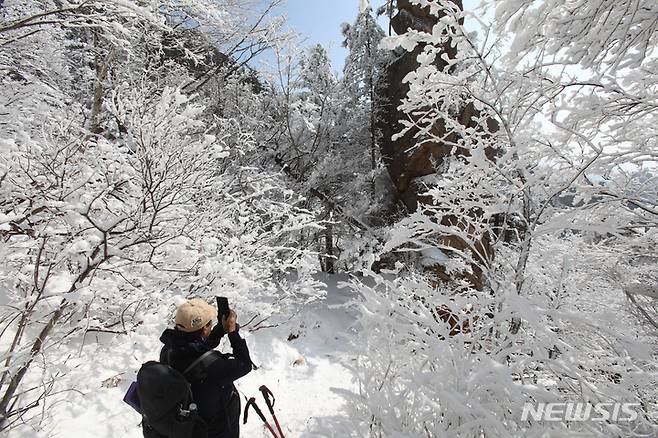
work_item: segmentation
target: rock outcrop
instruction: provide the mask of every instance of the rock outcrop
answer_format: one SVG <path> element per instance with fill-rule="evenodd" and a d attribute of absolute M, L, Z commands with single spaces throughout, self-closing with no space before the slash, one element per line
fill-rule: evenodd
<path fill-rule="evenodd" d="M 409 90 L 408 84 L 402 82 L 405 76 L 417 68 L 417 56 L 425 47 L 420 43 L 413 52 L 406 52 L 398 57 L 389 67 L 380 88 L 382 99 L 379 127 L 382 134 L 381 150 L 384 162 L 395 187 L 397 196 L 408 212 L 415 212 L 420 204 L 432 202 L 420 195 L 427 187 L 417 182 L 418 178 L 435 173 L 447 157 L 468 154 L 467 150 L 453 150 L 452 144 L 457 140 L 456 134 L 446 132 L 445 122 L 438 121 L 432 129 L 435 138 L 444 138 L 447 134 L 446 141 L 428 142 L 416 147 L 414 136 L 418 131 L 412 129 L 402 136 L 393 139 L 393 136 L 402 130 L 402 125 L 397 121 L 408 118 L 406 114 L 397 109 Z M 410 29 L 430 33 L 441 17 L 432 15 L 428 9 L 412 4 L 407 0 L 397 0 L 397 13 L 391 20 L 392 27 L 397 34 L 404 34 Z M 472 264 L 472 273 L 465 273 L 464 277 L 480 290 L 483 286 L 482 271 L 478 265 L 493 255 L 489 237 L 485 236 L 478 239 L 475 250 L 482 256 L 475 256 L 477 263 Z M 478 129 L 475 120 L 480 115 L 472 104 L 465 104 L 457 118 L 460 124 Z M 446 245 L 457 250 L 463 250 L 469 246 L 464 240 L 455 236 L 445 236 L 436 243 Z M 437 265 L 430 268 L 441 280 L 448 281 L 452 279 L 441 265 Z M 447 214 L 441 219 L 442 225 L 461 226 L 456 218 Z M 456 48 L 446 44 L 443 50 L 452 60 L 456 57 Z M 499 127 L 494 120 L 488 120 L 488 132 L 495 132 Z M 445 68 L 448 64 L 440 57 L 436 57 L 437 68 Z M 462 9 L 462 0 L 450 0 Z M 494 159 L 494 151 L 487 151 L 487 157 Z M 471 212 L 474 216 L 481 213 Z M 466 230 L 469 234 L 474 230 Z"/>

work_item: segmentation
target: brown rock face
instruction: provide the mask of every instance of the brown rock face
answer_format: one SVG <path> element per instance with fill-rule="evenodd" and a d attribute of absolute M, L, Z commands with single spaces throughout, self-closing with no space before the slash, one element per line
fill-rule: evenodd
<path fill-rule="evenodd" d="M 452 145 L 457 140 L 456 133 L 446 133 L 445 122 L 440 121 L 431 129 L 436 138 L 442 138 L 448 134 L 445 142 L 429 142 L 414 148 L 416 141 L 413 136 L 418 132 L 413 129 L 393 141 L 392 136 L 403 130 L 398 121 L 409 116 L 397 109 L 409 90 L 409 86 L 403 82 L 403 78 L 418 67 L 416 59 L 424 48 L 421 44 L 412 52 L 406 52 L 394 61 L 389 67 L 379 92 L 382 97 L 382 110 L 378 126 L 382 134 L 381 150 L 384 162 L 396 189 L 398 197 L 406 207 L 408 212 L 415 212 L 420 204 L 429 204 L 431 200 L 418 195 L 427 189 L 415 181 L 416 178 L 436 173 L 441 164 L 449 156 L 462 156 L 469 153 L 464 149 L 453 151 Z M 407 0 L 397 0 L 398 13 L 392 18 L 391 24 L 397 34 L 404 34 L 410 29 L 430 33 L 440 17 L 431 15 L 428 8 L 413 5 Z M 489 236 L 483 236 L 475 246 L 475 259 L 481 263 L 493 256 Z M 477 128 L 475 120 L 479 114 L 472 104 L 465 104 L 457 118 L 462 125 Z M 477 264 L 472 264 L 472 273 L 463 275 L 474 287 L 481 289 L 483 285 L 482 272 Z M 464 240 L 454 236 L 446 236 L 436 241 L 460 251 L 469 247 Z M 449 215 L 442 218 L 442 224 L 456 226 L 471 233 L 467 226 L 459 223 L 455 217 Z M 430 268 L 443 282 L 451 279 L 441 265 Z M 447 45 L 443 49 L 450 59 L 456 57 L 456 48 Z M 488 132 L 495 132 L 499 127 L 494 120 L 489 120 Z M 444 68 L 447 63 L 437 56 L 437 67 Z M 462 0 L 452 0 L 462 10 Z M 493 159 L 494 151 L 488 151 L 489 158 Z M 471 213 L 477 217 L 478 212 Z"/>

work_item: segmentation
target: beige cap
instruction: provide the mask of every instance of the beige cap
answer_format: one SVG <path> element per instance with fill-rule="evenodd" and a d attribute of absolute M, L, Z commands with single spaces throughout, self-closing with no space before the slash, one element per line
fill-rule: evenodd
<path fill-rule="evenodd" d="M 176 312 L 175 319 L 176 328 L 184 332 L 194 332 L 199 330 L 215 318 L 217 317 L 217 312 L 216 308 L 210 305 L 200 298 L 193 298 L 180 305 Z"/>

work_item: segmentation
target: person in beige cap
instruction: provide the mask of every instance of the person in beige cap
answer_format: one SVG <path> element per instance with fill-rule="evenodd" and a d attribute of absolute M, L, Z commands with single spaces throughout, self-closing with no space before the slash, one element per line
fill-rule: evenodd
<path fill-rule="evenodd" d="M 173 329 L 166 329 L 162 334 L 160 340 L 164 345 L 160 354 L 160 362 L 165 363 L 182 373 L 194 362 L 206 353 L 215 349 L 219 344 L 222 337 L 227 333 L 232 349 L 232 354 L 212 353 L 213 360 L 203 369 L 202 376 L 190 382 L 194 399 L 200 415 L 208 425 L 208 438 L 239 438 L 240 399 L 233 382 L 252 370 L 252 363 L 246 343 L 240 336 L 238 332 L 237 316 L 234 310 L 229 310 L 229 315 L 213 327 L 213 323 L 217 317 L 217 309 L 200 298 L 193 298 L 180 305 L 176 312 Z"/>
<path fill-rule="evenodd" d="M 194 332 L 207 329 L 208 324 L 217 318 L 217 310 L 212 306 L 199 298 L 194 298 L 183 303 L 177 310 L 175 317 L 175 328 L 186 333 Z M 210 332 L 207 332 L 204 337 L 209 337 Z"/>

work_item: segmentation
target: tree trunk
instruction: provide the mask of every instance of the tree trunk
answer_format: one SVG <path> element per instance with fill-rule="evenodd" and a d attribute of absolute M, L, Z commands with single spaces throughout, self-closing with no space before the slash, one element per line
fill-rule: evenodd
<path fill-rule="evenodd" d="M 45 341 L 57 323 L 64 313 L 69 304 L 66 300 L 63 300 L 58 308 L 53 314 L 48 322 L 41 331 L 32 346 L 29 359 L 21 367 L 18 371 L 11 379 L 8 387 L 0 402 L 0 430 L 4 429 L 7 419 L 7 409 L 21 382 L 28 370 L 36 355 L 41 352 Z"/>
<path fill-rule="evenodd" d="M 374 77 L 372 65 L 370 65 L 368 74 L 369 78 L 368 77 L 369 83 L 368 82 L 370 102 L 370 136 L 371 168 L 371 198 L 374 202 L 376 196 L 375 173 L 377 167 L 376 154 L 376 117 L 375 102 Z M 370 53 L 368 57 L 372 57 Z"/>
<path fill-rule="evenodd" d="M 100 117 L 102 109 L 105 91 L 104 86 L 104 82 L 107 77 L 109 69 L 114 57 L 114 50 L 110 50 L 104 58 L 98 53 L 94 54 L 95 62 L 96 77 L 94 83 L 93 97 L 89 122 L 89 132 L 92 134 L 96 134 L 100 133 Z M 97 32 L 93 32 L 92 36 L 95 49 L 97 52 L 101 50 L 101 45 L 99 41 Z"/>
<path fill-rule="evenodd" d="M 325 243 L 325 248 L 324 267 L 324 271 L 331 274 L 335 274 L 334 263 L 334 256 L 333 233 L 333 223 L 327 223 L 324 231 Z"/>

